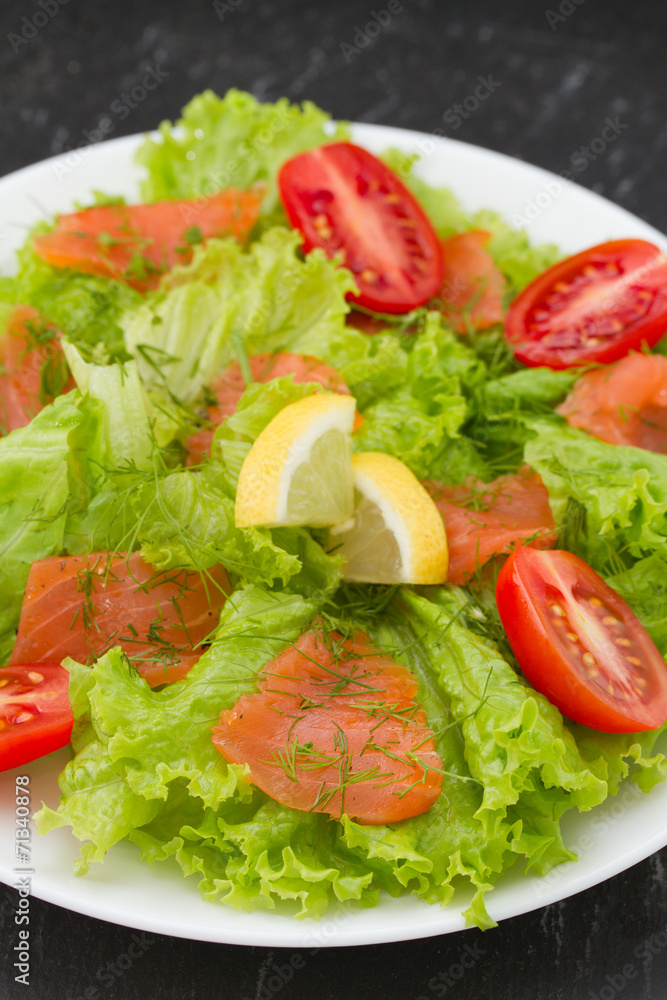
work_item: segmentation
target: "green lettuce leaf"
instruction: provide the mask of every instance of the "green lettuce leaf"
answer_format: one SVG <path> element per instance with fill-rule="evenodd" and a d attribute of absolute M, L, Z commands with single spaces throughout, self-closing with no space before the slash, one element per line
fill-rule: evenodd
<path fill-rule="evenodd" d="M 525 229 L 516 229 L 509 225 L 499 213 L 486 209 L 473 213 L 465 213 L 456 195 L 446 188 L 436 188 L 423 181 L 414 170 L 420 161 L 418 156 L 408 156 L 400 150 L 391 149 L 382 156 L 386 163 L 400 175 L 408 187 L 423 206 L 439 235 L 443 238 L 472 229 L 487 230 L 491 235 L 488 249 L 499 268 L 508 280 L 510 297 L 518 292 L 559 259 L 561 253 L 554 244 L 531 245 Z"/>
<path fill-rule="evenodd" d="M 54 322 L 67 339 L 78 348 L 85 360 L 103 364 L 110 360 L 127 361 L 129 357 L 125 349 L 120 321 L 123 311 L 136 307 L 142 301 L 142 296 L 124 283 L 68 269 L 56 269 L 42 261 L 33 250 L 31 235 L 19 253 L 19 268 L 13 283 L 14 302 L 31 304 L 44 316 Z"/>
<path fill-rule="evenodd" d="M 560 420 L 554 413 L 554 408 L 565 396 L 576 379 L 576 371 L 553 371 L 547 368 L 519 369 L 475 386 L 471 403 L 472 414 L 464 430 L 483 448 L 483 454 L 494 470 L 494 475 L 514 471 L 523 463 L 524 446 L 532 436 L 531 419 L 536 416 L 557 421 L 560 427 Z"/>
<path fill-rule="evenodd" d="M 573 510 L 585 512 L 578 531 L 569 535 L 569 546 L 599 571 L 619 569 L 637 559 L 652 554 L 667 558 L 667 457 L 642 449 L 608 444 L 567 426 L 562 422 L 536 420 L 531 423 L 536 435 L 525 447 L 525 460 L 539 472 L 549 492 L 551 504 L 557 524 L 565 525 Z"/>
<path fill-rule="evenodd" d="M 567 795 L 571 808 L 588 809 L 606 797 L 606 781 L 581 759 L 575 741 L 557 709 L 519 677 L 501 655 L 453 619 L 433 602 L 406 591 L 403 599 L 431 644 L 431 657 L 437 661 L 440 684 L 448 695 L 453 716 L 461 726 L 466 746 L 466 757 L 471 774 L 483 787 L 482 801 L 477 812 L 491 834 L 498 819 L 505 817 L 508 807 L 516 804 L 524 790 L 532 791 L 535 770 L 545 788 L 560 788 Z"/>
<path fill-rule="evenodd" d="M 373 906 L 381 889 L 395 896 L 409 889 L 431 902 L 449 902 L 461 877 L 474 887 L 474 900 L 467 913 L 470 922 L 491 926 L 483 898 L 502 872 L 521 856 L 539 873 L 573 856 L 562 843 L 558 821 L 567 807 L 590 808 L 607 794 L 605 759 L 600 750 L 585 761 L 557 711 L 522 683 L 496 651 L 451 618 L 449 611 L 406 589 L 389 613 L 363 620 L 374 641 L 416 672 L 424 705 L 444 763 L 443 793 L 427 814 L 386 827 L 366 826 L 344 817 L 342 822 L 281 806 L 245 780 L 242 768 L 227 765 L 210 740 L 210 729 L 220 711 L 254 688 L 257 672 L 307 626 L 322 605 L 298 596 L 245 586 L 229 598 L 213 645 L 182 682 L 153 692 L 114 650 L 89 669 L 70 663 L 76 720 L 74 742 L 77 755 L 60 778 L 63 795 L 58 811 L 43 808 L 36 819 L 41 832 L 69 824 L 83 844 L 79 874 L 125 835 L 138 844 L 149 863 L 174 858 L 185 874 L 197 874 L 203 897 L 246 910 L 289 902 L 298 916 L 319 916 L 334 899 Z M 461 609 L 463 597 L 457 591 L 451 599 Z"/>
<path fill-rule="evenodd" d="M 98 660 L 93 668 L 69 662 L 73 702 L 76 706 L 75 757 L 60 777 L 62 800 L 56 812 L 44 806 L 36 818 L 40 832 L 69 824 L 78 839 L 91 842 L 85 845 L 77 871 L 83 874 L 91 861 L 101 861 L 110 846 L 159 815 L 161 804 L 168 801 L 170 783 L 183 779 L 190 794 L 198 797 L 205 806 L 216 807 L 239 789 L 243 801 L 253 794 L 242 777 L 242 769 L 229 766 L 212 744 L 210 730 L 223 708 L 230 707 L 242 693 L 252 690 L 257 672 L 304 629 L 317 610 L 317 604 L 298 595 L 273 593 L 249 586 L 232 594 L 224 608 L 214 642 L 183 681 L 154 692 L 116 648 Z"/>
<path fill-rule="evenodd" d="M 315 383 L 294 383 L 291 375 L 277 378 L 268 383 L 256 383 L 247 387 L 238 403 L 237 410 L 218 427 L 214 435 L 212 454 L 221 460 L 225 468 L 228 480 L 235 490 L 242 465 L 252 445 L 261 432 L 285 406 L 321 391 L 322 387 Z"/>
<path fill-rule="evenodd" d="M 68 479 L 68 438 L 82 420 L 77 404 L 79 393 L 75 391 L 61 397 L 38 413 L 28 426 L 16 430 L 0 440 L 0 573 L 0 662 L 5 662 L 11 651 L 28 574 L 33 561 L 58 553 L 63 547 L 70 490 Z"/>
<path fill-rule="evenodd" d="M 165 391 L 185 403 L 191 403 L 233 358 L 240 346 L 249 354 L 279 349 L 307 353 L 302 347 L 308 339 L 327 342 L 330 337 L 347 337 L 344 320 L 349 308 L 344 296 L 354 286 L 349 272 L 336 266 L 317 250 L 304 260 L 296 254 L 300 236 L 291 230 L 275 228 L 245 250 L 232 240 L 212 240 L 196 250 L 191 264 L 175 268 L 162 282 L 158 290 L 147 295 L 142 306 L 127 313 L 123 320 L 127 350 L 135 356 L 145 385 Z"/>
<path fill-rule="evenodd" d="M 165 199 L 204 197 L 227 187 L 247 188 L 257 182 L 268 182 L 268 192 L 262 209 L 265 214 L 275 213 L 278 206 L 276 175 L 283 162 L 301 152 L 349 136 L 345 124 L 331 122 L 330 116 L 308 101 L 300 107 L 283 98 L 274 104 L 258 102 L 251 94 L 232 89 L 222 99 L 209 90 L 198 95 L 183 109 L 182 116 L 176 123 L 162 122 L 158 139 L 147 137 L 137 153 L 137 162 L 147 169 L 148 175 L 141 185 L 142 200 L 150 202 Z"/>
<path fill-rule="evenodd" d="M 524 368 L 495 379 L 491 379 L 480 387 L 478 407 L 485 413 L 501 414 L 518 410 L 536 413 L 553 408 L 565 397 L 580 374 L 577 370 L 556 371 L 546 368 L 537 367 L 528 369 Z"/>
<path fill-rule="evenodd" d="M 140 486 L 130 503 L 137 516 L 130 547 L 140 542 L 144 558 L 159 569 L 183 567 L 204 571 L 221 562 L 233 576 L 258 585 L 282 587 L 317 598 L 331 593 L 337 586 L 340 576 L 340 558 L 326 554 L 306 530 L 301 528 L 274 530 L 255 528 L 236 529 L 234 517 L 234 505 L 224 471 L 218 463 L 213 462 L 198 471 L 180 470 L 149 480 Z"/>
<path fill-rule="evenodd" d="M 102 416 L 103 446 L 107 463 L 112 467 L 125 467 L 147 468 L 153 445 L 148 409 L 149 405 L 139 375 L 136 362 L 130 361 L 120 364 L 100 365 L 85 362 L 76 347 L 64 338 L 63 343 L 64 353 L 78 387 L 84 397 L 82 407 L 90 400 Z"/>
<path fill-rule="evenodd" d="M 355 436 L 355 447 L 362 451 L 383 451 L 400 459 L 420 478 L 450 479 L 451 456 L 450 451 L 468 414 L 468 404 L 463 386 L 469 389 L 483 377 L 484 367 L 474 353 L 454 334 L 443 326 L 439 314 L 428 313 L 425 331 L 417 336 L 407 360 L 404 381 L 370 404 L 364 411 L 364 422 Z M 456 451 L 460 476 L 483 471 L 483 461 L 475 452 L 471 442 Z"/>
<path fill-rule="evenodd" d="M 637 561 L 632 567 L 607 578 L 607 582 L 624 599 L 639 618 L 663 656 L 667 657 L 667 561 L 655 555 Z"/>

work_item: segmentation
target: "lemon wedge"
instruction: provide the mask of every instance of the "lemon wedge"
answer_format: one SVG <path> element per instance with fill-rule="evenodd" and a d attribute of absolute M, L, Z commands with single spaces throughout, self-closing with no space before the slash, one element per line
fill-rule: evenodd
<path fill-rule="evenodd" d="M 288 405 L 262 430 L 246 456 L 240 471 L 235 509 L 235 518 L 237 527 L 258 526 L 330 526 L 349 520 L 353 515 L 352 454 L 351 434 L 354 421 L 356 405 L 353 397 L 331 393 L 317 393 Z"/>
<path fill-rule="evenodd" d="M 344 556 L 343 574 L 345 579 L 360 582 L 391 584 L 405 583 L 420 584 L 440 584 L 446 581 L 448 566 L 448 546 L 443 519 L 426 491 L 413 474 L 400 460 L 386 454 L 369 452 L 353 456 L 352 462 L 355 496 L 355 512 L 353 522 L 331 528 L 329 546 Z"/>

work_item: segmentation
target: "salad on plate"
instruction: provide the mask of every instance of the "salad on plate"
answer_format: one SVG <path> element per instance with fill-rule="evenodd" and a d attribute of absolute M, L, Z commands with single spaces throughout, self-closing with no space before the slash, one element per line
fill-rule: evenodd
<path fill-rule="evenodd" d="M 629 235 L 563 259 L 555 245 L 535 245 L 491 210 L 467 214 L 450 191 L 425 184 L 404 152 L 389 148 L 379 158 L 350 141 L 349 130 L 313 105 L 264 104 L 232 90 L 223 99 L 205 91 L 138 149 L 145 173 L 138 205 L 104 191 L 35 227 L 19 252 L 16 273 L 0 281 L 0 768 L 14 769 L 71 743 L 72 757 L 60 776 L 61 803 L 36 814 L 41 834 L 66 825 L 81 842 L 80 876 L 122 839 L 131 840 L 148 863 L 166 862 L 197 878 L 203 898 L 246 910 L 279 908 L 300 917 L 319 917 L 335 900 L 370 908 L 384 895 L 412 894 L 445 905 L 462 886 L 473 892 L 467 922 L 492 926 L 483 900 L 503 873 L 515 863 L 537 877 L 574 858 L 559 825 L 567 810 L 587 811 L 615 794 L 626 777 L 646 793 L 667 774 L 667 760 L 657 746 L 667 718 L 667 261 L 658 247 Z"/>

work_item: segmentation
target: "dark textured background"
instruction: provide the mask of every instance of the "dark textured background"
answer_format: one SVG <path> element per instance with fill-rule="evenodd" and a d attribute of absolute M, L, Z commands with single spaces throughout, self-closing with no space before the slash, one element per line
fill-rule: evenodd
<path fill-rule="evenodd" d="M 663 174 L 667 141 L 666 6 L 653 3 L 584 0 L 447 2 L 408 0 L 377 37 L 357 53 L 341 50 L 387 1 L 325 2 L 233 0 L 216 11 L 211 2 L 102 0 L 98 2 L 42 0 L 54 15 L 26 41 L 38 2 L 3 2 L 0 8 L 0 173 L 77 146 L 104 116 L 112 118 L 115 136 L 151 128 L 163 117 L 174 117 L 192 94 L 208 86 L 222 92 L 232 85 L 248 89 L 260 98 L 312 99 L 340 117 L 433 131 L 496 149 L 559 172 L 572 169 L 578 182 L 608 197 L 667 231 L 667 188 Z M 280 1000 L 433 1000 L 440 997 L 475 1000 L 665 1000 L 667 995 L 667 901 L 664 851 L 616 878 L 566 901 L 512 920 L 486 935 L 476 931 L 405 944 L 304 953 L 304 967 L 271 996 Z M 0 886 L 0 1000 L 28 997 L 38 1000 L 261 1000 L 291 953 L 258 948 L 247 949 L 148 936 L 144 951 L 120 977 L 108 971 L 129 948 L 134 932 L 64 911 L 34 899 L 31 904 L 32 977 L 29 988 L 13 983 L 13 892 Z M 442 116 L 489 75 L 501 85 L 456 131 Z M 167 74 L 162 83 L 125 116 L 113 109 L 152 66 Z M 625 126 L 617 140 L 593 160 L 576 152 L 600 135 L 608 117 Z M 456 981 L 465 947 L 476 955 L 473 967 Z"/>

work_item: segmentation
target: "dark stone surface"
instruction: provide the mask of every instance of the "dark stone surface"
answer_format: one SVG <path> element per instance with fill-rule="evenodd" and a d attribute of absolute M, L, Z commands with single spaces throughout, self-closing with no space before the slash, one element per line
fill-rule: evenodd
<path fill-rule="evenodd" d="M 433 131 L 500 150 L 556 171 L 573 169 L 571 157 L 601 134 L 608 117 L 623 125 L 617 140 L 594 159 L 579 155 L 576 179 L 663 229 L 667 229 L 667 194 L 663 165 L 667 140 L 667 97 L 664 56 L 667 8 L 652 3 L 585 0 L 551 0 L 551 6 L 525 2 L 409 1 L 371 41 L 356 53 L 340 46 L 358 44 L 358 33 L 387 3 L 243 0 L 221 5 L 222 19 L 209 2 L 147 2 L 41 0 L 50 13 L 46 24 L 38 2 L 5 2 L 0 10 L 0 173 L 76 146 L 104 115 L 113 118 L 115 136 L 151 128 L 163 117 L 174 117 L 193 93 L 209 86 L 221 92 L 234 84 L 263 98 L 313 99 L 339 116 Z M 667 901 L 663 852 L 606 883 L 547 909 L 510 920 L 484 935 L 477 931 L 403 944 L 304 954 L 304 965 L 278 990 L 275 968 L 289 962 L 290 952 L 212 945 L 160 937 L 144 939 L 145 951 L 132 944 L 135 932 L 74 914 L 36 900 L 31 901 L 32 976 L 29 988 L 13 982 L 14 892 L 0 886 L 0 1000 L 29 996 L 41 1000 L 186 1000 L 261 1000 L 269 986 L 280 1000 L 359 1000 L 365 998 L 492 1000 L 663 1000 L 667 995 Z M 445 113 L 473 93 L 480 76 L 497 82 L 492 95 L 455 130 Z M 127 113 L 117 110 L 150 66 L 168 74 L 159 86 Z M 471 969 L 459 964 L 465 953 Z"/>

